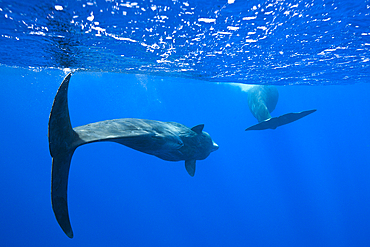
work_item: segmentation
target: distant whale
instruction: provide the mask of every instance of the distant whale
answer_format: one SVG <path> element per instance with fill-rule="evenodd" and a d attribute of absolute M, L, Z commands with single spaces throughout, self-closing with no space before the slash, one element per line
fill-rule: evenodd
<path fill-rule="evenodd" d="M 106 141 L 116 142 L 142 152 L 156 156 L 164 160 L 171 161 L 185 161 L 185 167 L 190 176 L 194 176 L 195 170 L 196 160 L 202 160 L 208 157 L 210 153 L 218 149 L 218 145 L 213 141 L 208 133 L 202 131 L 204 126 L 203 124 L 197 125 L 191 129 L 181 124 L 174 122 L 163 122 L 151 120 L 128 118 L 102 121 L 72 128 L 69 115 L 68 102 L 68 87 L 71 76 L 71 72 L 64 79 L 56 94 L 49 119 L 49 127 L 48 131 L 49 143 L 49 147 L 52 158 L 52 176 L 51 187 L 52 207 L 56 218 L 59 224 L 68 237 L 72 238 L 73 234 L 69 218 L 67 200 L 67 195 L 68 177 L 71 159 L 76 148 L 87 143 Z"/>
<path fill-rule="evenodd" d="M 276 104 L 277 104 L 279 95 L 276 87 L 271 85 L 269 86 L 261 85 L 257 85 L 251 87 L 248 91 L 248 105 L 250 110 L 259 123 L 248 128 L 245 130 L 254 130 L 275 129 L 280 126 L 293 122 L 310 114 L 316 111 L 316 109 L 295 113 L 291 113 L 285 114 L 281 116 L 272 118 L 270 114 L 275 108 Z"/>

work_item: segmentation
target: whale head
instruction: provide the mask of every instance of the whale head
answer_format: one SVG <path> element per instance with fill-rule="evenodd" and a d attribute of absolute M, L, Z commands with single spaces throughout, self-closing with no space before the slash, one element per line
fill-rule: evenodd
<path fill-rule="evenodd" d="M 214 141 L 208 133 L 204 131 L 202 131 L 202 136 L 203 134 L 205 141 L 206 139 L 208 149 L 210 154 L 212 152 L 213 152 L 219 149 L 219 147 L 217 143 L 215 142 Z"/>
<path fill-rule="evenodd" d="M 193 131 L 197 133 L 197 137 L 196 148 L 195 157 L 193 157 L 197 160 L 202 160 L 208 157 L 211 152 L 216 151 L 219 147 L 213 140 L 209 134 L 207 132 L 203 131 L 204 125 L 202 124 L 196 126 L 192 128 Z"/>

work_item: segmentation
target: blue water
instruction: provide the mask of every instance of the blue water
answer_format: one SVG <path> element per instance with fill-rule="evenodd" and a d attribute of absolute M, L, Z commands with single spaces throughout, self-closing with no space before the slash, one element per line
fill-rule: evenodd
<path fill-rule="evenodd" d="M 370 1 L 237 1 L 152 1 L 132 2 L 98 1 L 29 1 L 22 3 L 11 1 L 0 1 L 0 73 L 2 77 L 0 95 L 1 128 L 0 161 L 1 166 L 0 181 L 0 246 L 368 246 L 370 242 L 370 132 L 369 127 Z M 48 120 L 54 96 L 64 76 L 69 70 L 77 71 L 70 80 L 69 103 L 72 127 L 103 120 L 127 117 L 179 122 L 189 127 L 202 123 L 220 148 L 206 159 L 198 162 L 195 177 L 188 176 L 183 162 L 168 162 L 113 143 L 96 143 L 79 147 L 73 156 L 69 180 L 68 203 L 74 238 L 70 240 L 60 228 L 53 214 L 50 197 L 51 160 L 47 136 Z M 239 82 L 255 84 L 277 84 L 280 96 L 272 116 L 312 109 L 316 112 L 296 122 L 271 130 L 244 132 L 245 128 L 257 123 L 248 108 L 246 92 Z M 199 18 L 207 18 L 208 23 Z"/>

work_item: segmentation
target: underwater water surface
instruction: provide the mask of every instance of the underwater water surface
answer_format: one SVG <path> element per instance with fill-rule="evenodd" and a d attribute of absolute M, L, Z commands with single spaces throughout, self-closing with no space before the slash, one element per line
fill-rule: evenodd
<path fill-rule="evenodd" d="M 0 0 L 0 73 L 2 77 L 0 94 L 1 128 L 0 161 L 1 212 L 0 241 L 2 246 L 367 246 L 370 241 L 370 134 L 369 125 L 370 1 L 295 1 L 154 1 L 28 1 L 24 3 Z M 54 216 L 50 200 L 51 160 L 48 143 L 48 124 L 51 107 L 60 83 L 69 71 L 74 71 L 69 87 L 69 110 L 73 127 L 104 120 L 122 118 L 139 118 L 182 123 L 190 128 L 201 123 L 220 148 L 204 160 L 197 161 L 195 177 L 189 177 L 183 162 L 168 162 L 114 143 L 94 143 L 77 148 L 72 159 L 68 189 L 68 204 L 74 239 L 69 239 L 60 228 Z M 277 85 L 279 100 L 272 116 L 312 109 L 317 112 L 295 122 L 273 130 L 245 131 L 247 127 L 258 123 L 249 110 L 247 85 L 241 83 Z"/>

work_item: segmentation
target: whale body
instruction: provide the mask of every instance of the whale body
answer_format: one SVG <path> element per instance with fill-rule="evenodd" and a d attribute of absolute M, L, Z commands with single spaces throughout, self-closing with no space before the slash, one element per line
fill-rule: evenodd
<path fill-rule="evenodd" d="M 279 96 L 278 89 L 274 86 L 264 86 L 256 85 L 249 89 L 248 94 L 248 105 L 250 110 L 255 118 L 260 122 L 264 121 L 271 118 L 270 114 L 275 108 L 277 104 Z"/>
<path fill-rule="evenodd" d="M 248 90 L 248 105 L 250 110 L 259 123 L 248 128 L 245 130 L 254 130 L 275 129 L 280 126 L 293 122 L 310 114 L 316 111 L 316 109 L 294 113 L 288 113 L 278 117 L 271 117 L 271 113 L 275 108 L 278 101 L 279 96 L 278 91 L 276 87 L 272 85 L 255 85 Z"/>
<path fill-rule="evenodd" d="M 208 157 L 210 153 L 218 149 L 218 145 L 213 141 L 209 134 L 203 131 L 204 125 L 200 124 L 190 129 L 184 125 L 174 122 L 165 122 L 143 119 L 128 118 L 108 120 L 89 124 L 72 128 L 69 115 L 68 102 L 68 87 L 71 76 L 71 72 L 64 79 L 55 97 L 49 119 L 49 126 L 48 132 L 50 153 L 52 157 L 52 176 L 51 187 L 52 207 L 56 218 L 59 224 L 67 236 L 72 238 L 73 234 L 68 213 L 67 194 L 68 178 L 71 159 L 76 148 L 82 145 L 95 142 L 109 141 L 121 144 L 141 152 L 149 154 L 168 161 L 185 161 L 185 167 L 190 176 L 194 176 L 196 163 L 196 160 L 202 160 Z"/>

